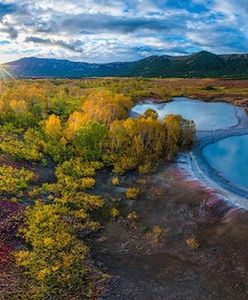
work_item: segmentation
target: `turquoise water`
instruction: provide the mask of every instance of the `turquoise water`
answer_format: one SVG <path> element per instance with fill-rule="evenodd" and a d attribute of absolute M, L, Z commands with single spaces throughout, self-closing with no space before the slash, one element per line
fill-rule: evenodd
<path fill-rule="evenodd" d="M 213 136 L 218 137 L 218 134 L 228 135 L 235 134 L 237 128 L 230 128 L 239 124 L 240 128 L 247 128 L 247 122 L 244 118 L 243 111 L 240 115 L 241 109 L 226 103 L 209 103 L 198 100 L 194 100 L 186 98 L 174 98 L 171 102 L 159 104 L 149 103 L 140 103 L 133 107 L 131 115 L 142 114 L 149 108 L 156 110 L 159 115 L 159 119 L 163 119 L 168 114 L 181 114 L 185 119 L 194 120 L 197 130 L 206 130 L 198 136 L 209 137 L 211 142 Z M 238 136 L 238 135 L 225 138 L 215 143 L 206 146 L 200 151 L 199 155 L 204 157 L 212 168 L 209 175 L 217 181 L 219 180 L 228 188 L 235 187 L 242 190 L 246 193 L 248 190 L 248 156 L 247 152 L 248 146 L 248 135 Z M 231 185 L 225 185 L 221 178 L 221 177 L 227 180 Z M 236 116 L 238 111 L 239 118 Z M 217 130 L 219 129 L 228 129 L 226 130 Z M 202 165 L 204 170 L 206 166 Z"/>
<path fill-rule="evenodd" d="M 225 178 L 233 184 L 243 189 L 248 190 L 248 154 L 247 150 L 248 148 L 248 135 L 241 136 L 235 136 L 226 138 L 215 143 L 207 146 L 203 150 L 203 154 L 213 168 L 220 172 L 223 176 Z"/>
<path fill-rule="evenodd" d="M 162 119 L 168 114 L 180 114 L 186 119 L 195 121 L 196 127 L 199 130 L 213 130 L 225 128 L 230 127 L 236 125 L 238 121 L 235 114 L 235 106 L 225 103 L 208 103 L 198 100 L 193 100 L 186 98 L 175 98 L 174 100 L 168 103 L 162 104 L 144 103 L 138 104 L 132 108 L 132 112 L 135 113 L 143 114 L 148 108 L 152 108 L 158 112 L 160 118 Z"/>

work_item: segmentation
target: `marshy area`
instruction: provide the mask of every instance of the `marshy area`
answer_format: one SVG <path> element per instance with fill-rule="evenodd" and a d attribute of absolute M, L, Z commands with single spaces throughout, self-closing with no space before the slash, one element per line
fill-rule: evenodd
<path fill-rule="evenodd" d="M 0 238 L 0 299 L 7 299 L 155 299 L 247 299 L 248 246 L 247 231 L 248 213 L 234 202 L 231 196 L 228 202 L 221 198 L 216 188 L 194 176 L 180 162 L 181 155 L 190 156 L 198 146 L 192 145 L 195 124 L 178 116 L 166 115 L 181 112 L 184 117 L 195 120 L 198 145 L 207 145 L 212 132 L 225 134 L 244 129 L 247 124 L 238 112 L 244 114 L 248 93 L 244 82 L 216 80 L 104 78 L 99 79 L 69 80 L 65 79 L 8 81 L 4 83 L 0 101 Z M 130 112 L 136 107 L 145 108 L 140 117 L 130 119 Z M 227 103 L 220 103 L 219 99 L 240 104 L 239 108 Z M 191 99 L 202 99 L 219 103 L 208 103 Z M 175 105 L 177 110 L 169 111 L 164 109 Z M 172 99 L 181 96 L 190 98 Z"/>

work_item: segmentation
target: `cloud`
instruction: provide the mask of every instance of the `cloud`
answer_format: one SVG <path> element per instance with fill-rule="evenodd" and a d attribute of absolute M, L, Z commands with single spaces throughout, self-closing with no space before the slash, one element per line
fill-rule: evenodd
<path fill-rule="evenodd" d="M 1 21 L 2 17 L 8 14 L 10 14 L 14 12 L 15 12 L 16 8 L 16 7 L 15 3 L 6 3 L 2 1 L 0 1 L 0 19 Z"/>
<path fill-rule="evenodd" d="M 18 36 L 18 30 L 13 26 L 7 23 L 3 23 L 2 25 L 3 25 L 1 29 L 0 27 L 0 32 L 5 33 L 6 33 L 11 40 L 16 39 Z"/>
<path fill-rule="evenodd" d="M 62 40 L 55 40 L 46 38 L 42 38 L 34 36 L 30 36 L 32 37 L 27 37 L 25 40 L 25 42 L 30 43 L 30 42 L 36 44 L 41 44 L 49 46 L 58 46 L 71 51 L 75 52 L 79 52 L 79 53 L 83 52 L 83 49 L 81 48 L 82 44 L 82 42 L 78 40 L 72 41 L 69 42 L 71 43 L 68 43 Z"/>
<path fill-rule="evenodd" d="M 86 0 L 82 1 L 74 0 L 21 0 L 0 0 L 0 40 L 7 40 L 8 43 L 0 44 L 0 53 L 22 56 L 26 55 L 63 58 L 93 62 L 106 62 L 118 60 L 133 60 L 156 54 L 173 54 L 177 55 L 204 50 L 220 53 L 241 52 L 248 52 L 248 0 L 187 0 L 183 1 L 179 0 Z"/>
<path fill-rule="evenodd" d="M 104 32 L 129 33 L 133 33 L 137 31 L 165 31 L 178 30 L 183 28 L 183 22 L 178 23 L 178 18 L 170 17 L 163 18 L 159 17 L 131 17 L 129 18 L 120 16 L 120 17 L 102 14 L 80 14 L 75 16 L 67 16 L 57 23 L 56 28 L 60 28 L 62 31 L 78 33 L 86 32 L 91 33 Z"/>

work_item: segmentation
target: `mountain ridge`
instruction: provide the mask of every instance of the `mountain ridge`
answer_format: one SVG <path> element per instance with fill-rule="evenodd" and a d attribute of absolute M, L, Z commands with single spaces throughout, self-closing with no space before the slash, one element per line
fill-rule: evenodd
<path fill-rule="evenodd" d="M 25 57 L 15 61 L 1 65 L 4 67 L 16 77 L 33 78 L 47 77 L 70 78 L 99 77 L 158 77 L 198 77 L 202 78 L 207 77 L 227 77 L 248 78 L 248 54 L 223 54 L 219 55 L 206 51 L 201 51 L 190 55 L 176 56 L 163 55 L 159 56 L 153 55 L 139 60 L 127 62 L 97 63 L 91 63 L 75 61 L 45 58 L 29 57 Z"/>

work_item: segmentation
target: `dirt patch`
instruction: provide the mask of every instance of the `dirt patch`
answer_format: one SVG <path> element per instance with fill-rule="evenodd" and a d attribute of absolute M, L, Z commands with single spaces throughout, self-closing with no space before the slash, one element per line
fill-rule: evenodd
<path fill-rule="evenodd" d="M 105 224 L 105 228 L 91 244 L 95 258 L 106 271 L 111 274 L 113 279 L 106 299 L 239 299 L 247 299 L 248 293 L 247 277 L 248 273 L 248 234 L 246 229 L 248 224 L 248 216 L 247 212 L 236 210 L 215 198 L 210 192 L 205 190 L 193 181 L 186 181 L 175 164 L 169 164 L 161 163 L 159 169 L 153 174 L 149 176 L 127 175 L 122 182 L 122 187 L 133 185 L 139 186 L 141 193 L 138 199 L 130 204 L 121 193 L 113 190 L 109 180 L 110 174 L 104 174 L 103 188 L 107 201 L 114 201 L 121 202 L 121 216 L 116 220 L 111 220 Z M 126 217 L 132 211 L 136 212 L 138 217 L 135 226 L 131 226 Z M 195 239 L 200 246 L 194 249 L 189 247 L 186 241 L 191 238 Z M 101 190 L 101 182 L 97 187 Z"/>

